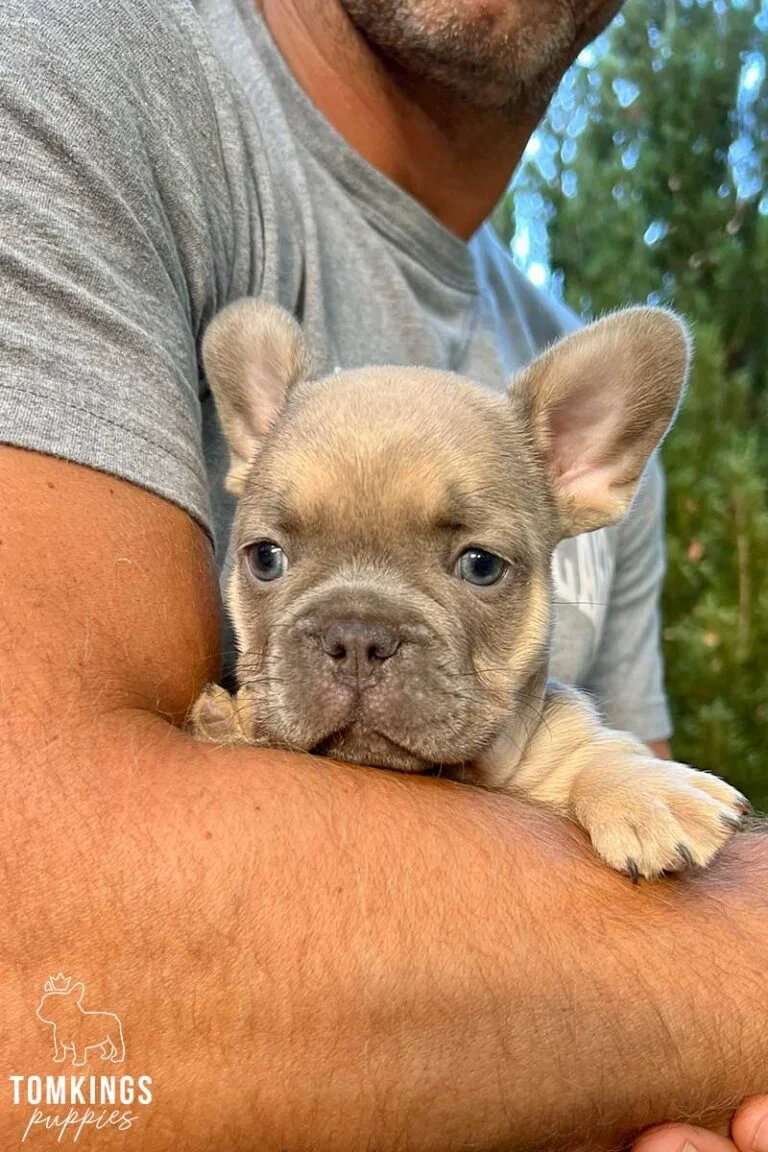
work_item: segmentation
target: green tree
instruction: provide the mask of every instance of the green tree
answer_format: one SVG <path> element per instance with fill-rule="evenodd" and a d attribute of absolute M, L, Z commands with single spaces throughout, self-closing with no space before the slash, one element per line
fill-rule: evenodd
<path fill-rule="evenodd" d="M 609 34 L 572 70 L 537 137 L 534 153 L 495 219 L 508 241 L 546 229 L 556 287 L 561 283 L 567 302 L 587 318 L 628 302 L 668 303 L 689 318 L 695 338 L 695 367 L 684 408 L 663 452 L 668 488 L 668 572 L 664 597 L 664 643 L 678 757 L 727 776 L 761 808 L 768 808 L 768 201 L 762 181 L 768 150 L 768 87 L 765 60 L 768 8 L 752 0 L 631 0 Z"/>

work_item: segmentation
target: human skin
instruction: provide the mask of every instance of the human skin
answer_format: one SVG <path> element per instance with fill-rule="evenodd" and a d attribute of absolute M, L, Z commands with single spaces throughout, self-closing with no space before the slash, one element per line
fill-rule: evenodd
<path fill-rule="evenodd" d="M 566 824 L 512 801 L 432 780 L 414 780 L 266 751 L 204 748 L 189 741 L 177 726 L 204 681 L 217 675 L 218 587 L 208 542 L 188 516 L 165 501 L 108 476 L 36 454 L 3 447 L 0 451 L 0 771 L 3 785 L 0 944 L 4 972 L 0 1041 L 5 1067 L 22 1072 L 55 1071 L 43 1058 L 48 1038 L 33 1013 L 45 980 L 61 968 L 85 980 L 124 1020 L 130 1072 L 152 1074 L 157 1096 L 136 1130 L 103 1138 L 110 1148 L 176 1149 L 433 1149 L 598 1148 L 625 1141 L 631 1132 L 668 1117 L 702 1117 L 714 1100 L 724 1118 L 739 1099 L 760 1087 L 768 1043 L 758 1013 L 767 932 L 768 850 L 763 837 L 737 837 L 711 871 L 690 880 L 635 888 L 596 863 L 584 841 Z M 471 188 L 460 171 L 472 158 L 471 126 L 461 113 L 403 79 L 404 102 L 373 105 L 373 135 L 381 164 L 461 236 L 472 232 L 517 160 L 494 135 L 499 113 L 484 116 L 475 136 L 495 157 L 474 169 Z M 328 41 L 319 39 L 296 69 L 323 87 Z M 375 90 L 353 69 L 354 90 L 338 96 L 356 121 Z M 21 1121 L 5 1094 L 0 1111 L 0 1144 L 14 1147 Z M 518 156 L 534 112 L 513 132 Z M 423 182 L 416 147 L 422 144 L 431 179 Z M 409 144 L 411 111 L 421 132 Z M 457 142 L 443 156 L 440 133 Z M 291 43 L 307 46 L 294 24 Z"/>
<path fill-rule="evenodd" d="M 192 742 L 178 727 L 186 708 L 216 666 L 218 607 L 216 574 L 207 537 L 184 512 L 146 491 L 68 461 L 0 447 L 0 485 L 4 498 L 0 572 L 0 654 L 3 883 L 0 887 L 0 949 L 4 970 L 0 1041 L 4 1067 L 26 1074 L 57 1070 L 46 1061 L 48 1038 L 32 1013 L 45 980 L 59 970 L 78 978 L 122 1017 L 128 1055 L 125 1073 L 152 1075 L 156 1099 L 133 1130 L 109 1133 L 109 1147 L 156 1152 L 205 1148 L 315 1150 L 603 1148 L 621 1145 L 640 1129 L 668 1118 L 699 1118 L 716 1100 L 721 1121 L 744 1096 L 760 1089 L 768 1054 L 768 1034 L 759 1008 L 768 938 L 768 837 L 744 834 L 733 839 L 712 868 L 690 879 L 635 886 L 600 864 L 570 824 L 512 800 L 439 780 L 414 778 L 265 750 L 212 748 Z M 12 1148 L 22 1121 L 5 1093 L 0 1118 L 0 1145 Z"/>
<path fill-rule="evenodd" d="M 489 96 L 488 106 L 468 105 L 461 90 L 454 92 L 418 71 L 410 71 L 390 59 L 365 38 L 348 14 L 347 8 L 381 9 L 380 0 L 256 0 L 274 39 L 302 87 L 335 128 L 368 161 L 414 197 L 451 231 L 466 239 L 482 224 L 502 196 L 530 137 L 548 106 L 544 92 L 532 92 L 532 100 L 498 106 Z M 425 10 L 420 23 L 435 24 L 448 12 L 456 28 L 470 29 L 484 10 L 499 13 L 498 34 L 500 49 L 505 29 L 504 12 L 518 12 L 526 34 L 543 22 L 546 12 L 573 9 L 571 33 L 548 65 L 562 75 L 584 45 L 600 33 L 622 5 L 619 0 L 434 0 L 403 0 L 401 7 Z"/>

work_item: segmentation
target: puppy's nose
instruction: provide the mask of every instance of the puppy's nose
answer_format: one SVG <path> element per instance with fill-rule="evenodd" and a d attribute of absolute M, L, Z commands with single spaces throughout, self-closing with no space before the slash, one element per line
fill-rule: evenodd
<path fill-rule="evenodd" d="M 335 663 L 338 671 L 348 677 L 356 679 L 361 682 L 368 679 L 382 664 L 396 653 L 402 641 L 397 629 L 383 622 L 367 622 L 351 619 L 334 621 L 321 633 L 322 648 Z"/>

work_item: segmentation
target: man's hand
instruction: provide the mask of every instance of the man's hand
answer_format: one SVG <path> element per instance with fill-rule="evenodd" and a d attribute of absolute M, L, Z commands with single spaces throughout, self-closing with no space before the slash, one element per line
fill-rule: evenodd
<path fill-rule="evenodd" d="M 747 1100 L 737 1111 L 730 1126 L 730 1138 L 696 1127 L 684 1125 L 666 1125 L 644 1134 L 633 1146 L 633 1152 L 768 1152 L 768 1095 Z"/>

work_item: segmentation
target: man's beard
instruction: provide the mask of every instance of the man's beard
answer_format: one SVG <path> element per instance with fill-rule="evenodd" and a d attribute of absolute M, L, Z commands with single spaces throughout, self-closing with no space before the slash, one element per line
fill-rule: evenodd
<path fill-rule="evenodd" d="M 574 9 L 596 7 L 581 0 L 511 0 L 493 5 L 475 0 L 339 0 L 347 14 L 375 51 L 389 59 L 410 75 L 443 88 L 468 106 L 479 110 L 538 114 L 542 112 L 574 56 L 582 31 Z"/>

